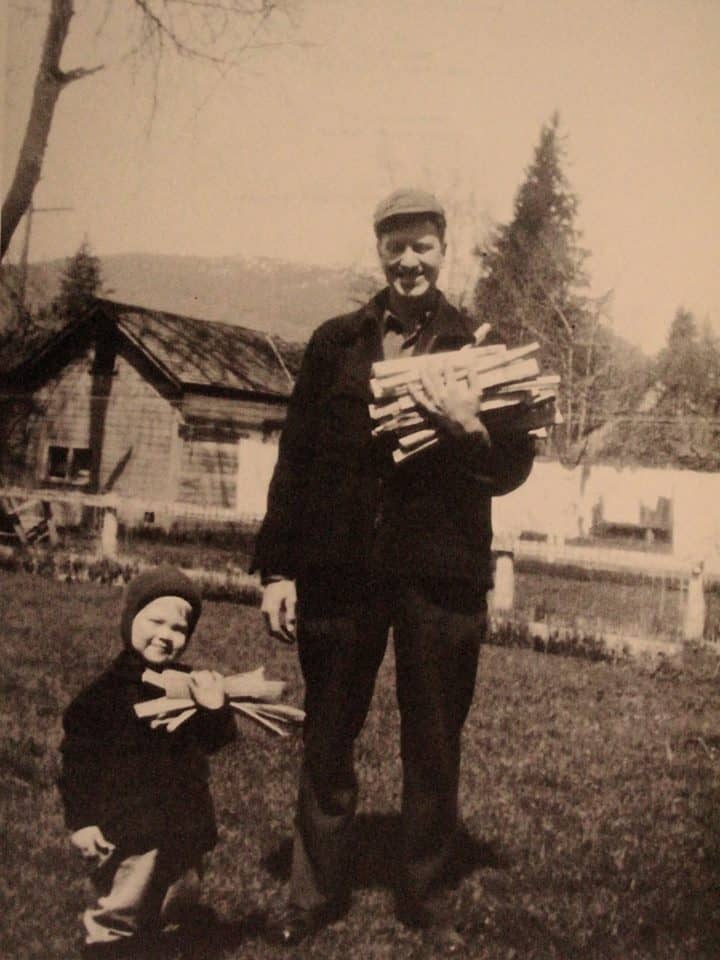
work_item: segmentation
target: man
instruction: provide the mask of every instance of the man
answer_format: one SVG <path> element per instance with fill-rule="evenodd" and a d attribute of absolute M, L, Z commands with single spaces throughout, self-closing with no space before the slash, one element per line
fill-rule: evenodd
<path fill-rule="evenodd" d="M 461 731 L 474 691 L 478 654 L 486 622 L 485 595 L 491 584 L 491 496 L 508 492 L 526 479 L 532 464 L 533 444 L 527 435 L 501 441 L 492 440 L 480 417 L 477 388 L 428 371 L 413 395 L 438 427 L 441 443 L 395 466 L 390 441 L 373 440 L 369 412 L 371 363 L 384 358 L 458 349 L 473 342 L 472 323 L 449 304 L 436 285 L 446 248 L 444 209 L 432 194 L 404 188 L 382 200 L 374 215 L 377 250 L 388 285 L 363 308 L 320 325 L 309 342 L 290 403 L 253 567 L 261 571 L 264 587 L 263 607 L 271 632 L 291 642 L 297 633 L 299 658 L 306 686 L 306 718 L 288 908 L 272 931 L 280 942 L 292 945 L 343 913 L 348 904 L 348 849 L 357 798 L 352 746 L 365 720 L 391 626 L 394 637 L 403 770 L 401 879 L 396 901 L 399 920 L 431 931 L 449 953 L 462 947 L 462 939 L 435 904 L 434 891 L 453 857 L 456 834 Z"/>

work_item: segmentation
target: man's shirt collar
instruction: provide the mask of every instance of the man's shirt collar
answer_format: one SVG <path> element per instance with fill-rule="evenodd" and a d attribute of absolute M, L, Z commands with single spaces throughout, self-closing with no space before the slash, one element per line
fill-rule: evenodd
<path fill-rule="evenodd" d="M 401 318 L 394 314 L 390 308 L 386 307 L 383 312 L 382 317 L 382 329 L 383 335 L 389 332 L 393 332 L 402 335 L 407 338 L 417 334 L 430 320 L 434 313 L 433 309 L 426 310 L 423 314 L 418 317 L 406 318 Z"/>

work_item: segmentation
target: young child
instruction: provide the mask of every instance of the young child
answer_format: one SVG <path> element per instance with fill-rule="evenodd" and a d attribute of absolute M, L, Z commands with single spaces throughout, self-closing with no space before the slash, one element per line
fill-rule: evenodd
<path fill-rule="evenodd" d="M 143 938 L 157 935 L 165 924 L 189 918 L 198 900 L 203 854 L 217 843 L 217 831 L 209 783 L 208 755 L 235 738 L 235 721 L 224 694 L 221 675 L 210 671 L 195 671 L 177 662 L 191 636 L 201 613 L 201 598 L 195 586 L 181 571 L 165 565 L 138 575 L 128 586 L 120 624 L 124 649 L 101 675 L 75 698 L 63 716 L 62 772 L 58 782 L 72 845 L 91 863 L 99 900 L 84 912 L 85 956 L 107 956 L 130 952 Z M 152 729 L 149 720 L 136 717 L 134 704 L 163 695 L 161 690 L 142 681 L 144 670 L 161 671 L 167 667 L 188 672 L 191 694 L 198 710 L 174 730 L 162 725 Z"/>

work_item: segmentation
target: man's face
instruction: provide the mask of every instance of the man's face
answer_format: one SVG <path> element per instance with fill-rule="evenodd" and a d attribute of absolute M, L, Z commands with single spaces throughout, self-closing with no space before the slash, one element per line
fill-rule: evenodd
<path fill-rule="evenodd" d="M 389 285 L 396 295 L 405 298 L 420 298 L 436 287 L 439 272 L 443 262 L 446 246 L 434 219 L 417 217 L 410 219 L 381 233 L 377 246 L 380 262 Z"/>
<path fill-rule="evenodd" d="M 182 598 L 171 596 L 162 596 L 147 604 L 137 613 L 132 622 L 131 635 L 131 645 L 150 665 L 161 665 L 171 662 L 177 658 L 186 645 L 189 629 L 190 604 Z"/>

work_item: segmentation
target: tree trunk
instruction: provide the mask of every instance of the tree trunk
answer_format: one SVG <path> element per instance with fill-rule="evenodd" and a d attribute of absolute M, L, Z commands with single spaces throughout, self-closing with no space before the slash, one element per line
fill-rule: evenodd
<path fill-rule="evenodd" d="M 573 360 L 573 347 L 570 343 L 565 351 L 564 368 L 562 382 L 564 386 L 565 400 L 565 409 L 563 413 L 565 420 L 564 430 L 565 444 L 561 459 L 565 460 L 571 453 L 575 439 L 575 390 Z"/>
<path fill-rule="evenodd" d="M 29 206 L 40 176 L 57 99 L 65 85 L 80 76 L 85 75 L 86 71 L 77 71 L 71 74 L 63 74 L 59 65 L 63 48 L 74 11 L 73 0 L 52 0 L 41 59 L 35 83 L 30 113 L 13 180 L 3 203 L 0 245 L 0 261 L 4 258 L 13 235 Z"/>

